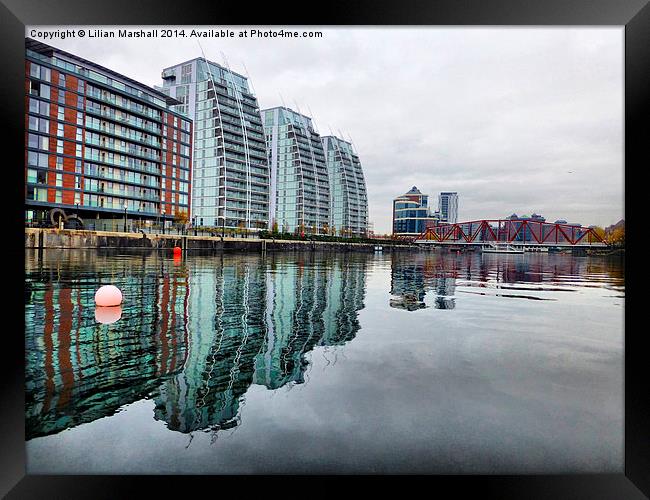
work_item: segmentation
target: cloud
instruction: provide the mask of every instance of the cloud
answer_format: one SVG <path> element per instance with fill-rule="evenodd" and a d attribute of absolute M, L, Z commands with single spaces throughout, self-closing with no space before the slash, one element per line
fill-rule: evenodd
<path fill-rule="evenodd" d="M 538 212 L 553 220 L 560 218 L 590 224 L 608 225 L 623 217 L 623 28 L 317 28 L 325 33 L 319 39 L 201 39 L 207 58 L 221 63 L 223 51 L 234 71 L 249 72 L 262 109 L 284 103 L 312 116 L 321 134 L 340 133 L 353 138 L 363 165 L 368 190 L 370 218 L 378 232 L 391 231 L 392 199 L 416 185 L 435 200 L 439 191 L 458 191 L 460 219 L 503 217 L 513 212 Z M 196 39 L 180 38 L 91 40 L 71 38 L 46 42 L 150 85 L 159 85 L 161 69 L 201 55 Z"/>

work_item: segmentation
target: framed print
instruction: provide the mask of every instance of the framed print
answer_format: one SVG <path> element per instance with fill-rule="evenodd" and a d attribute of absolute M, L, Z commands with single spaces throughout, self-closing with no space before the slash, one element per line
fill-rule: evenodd
<path fill-rule="evenodd" d="M 650 8 L 646 0 L 521 2 L 361 2 L 320 5 L 239 4 L 117 1 L 102 7 L 72 0 L 54 2 L 2 0 L 3 98 L 8 169 L 6 263 L 12 277 L 5 290 L 8 316 L 2 397 L 5 418 L 0 491 L 9 498 L 132 496 L 136 486 L 155 494 L 183 494 L 189 482 L 211 487 L 241 480 L 294 482 L 300 487 L 341 479 L 376 486 L 405 481 L 501 498 L 643 498 L 650 495 L 649 416 L 642 329 L 636 325 L 642 268 L 633 266 L 639 251 L 641 159 L 646 157 L 650 48 Z M 14 238 L 24 237 L 25 246 L 14 250 Z"/>

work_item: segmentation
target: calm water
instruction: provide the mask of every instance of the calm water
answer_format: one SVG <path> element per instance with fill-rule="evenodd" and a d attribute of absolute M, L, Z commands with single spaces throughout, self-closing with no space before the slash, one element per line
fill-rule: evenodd
<path fill-rule="evenodd" d="M 49 251 L 26 254 L 26 401 L 27 467 L 29 473 L 412 473 L 508 473 L 623 472 L 623 261 L 616 259 L 536 254 L 293 254 L 189 256 L 182 260 L 160 255 L 124 255 L 87 251 Z M 110 283 L 120 287 L 125 296 L 120 319 L 110 324 L 98 322 L 93 299 L 97 287 Z"/>

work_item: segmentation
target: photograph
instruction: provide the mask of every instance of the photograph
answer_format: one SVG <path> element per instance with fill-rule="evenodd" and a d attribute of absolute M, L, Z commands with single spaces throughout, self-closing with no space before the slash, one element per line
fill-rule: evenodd
<path fill-rule="evenodd" d="M 17 280 L 5 286 L 6 331 L 1 395 L 4 419 L 0 460 L 1 498 L 131 498 L 138 493 L 164 498 L 238 486 L 242 478 L 268 491 L 269 481 L 307 491 L 342 482 L 387 492 L 391 486 L 498 499 L 644 499 L 650 495 L 649 407 L 644 339 L 635 317 L 643 267 L 637 265 L 643 194 L 638 170 L 646 163 L 650 41 L 649 0 L 551 0 L 539 7 L 515 0 L 351 3 L 317 6 L 318 13 L 287 4 L 246 9 L 234 5 L 116 0 L 108 9 L 74 0 L 1 0 L 0 15 L 7 164 L 23 161 L 23 175 L 6 192 L 7 267 Z M 13 230 L 25 245 L 13 252 Z"/>
<path fill-rule="evenodd" d="M 623 153 L 624 31 L 622 27 L 395 27 L 25 26 L 25 408 L 26 469 L 28 474 L 505 474 L 624 473 L 624 372 L 625 234 Z"/>

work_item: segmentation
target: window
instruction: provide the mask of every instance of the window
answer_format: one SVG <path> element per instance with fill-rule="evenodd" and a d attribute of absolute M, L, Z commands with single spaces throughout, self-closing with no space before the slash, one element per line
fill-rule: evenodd
<path fill-rule="evenodd" d="M 32 151 L 28 151 L 28 165 L 33 166 L 37 166 L 45 168 L 49 167 L 48 166 L 48 154 L 44 153 L 37 153 Z"/>
<path fill-rule="evenodd" d="M 29 104 L 29 112 L 31 113 L 43 115 L 48 116 L 50 108 L 49 107 L 49 103 L 35 99 L 30 97 Z"/>
<path fill-rule="evenodd" d="M 34 63 L 30 63 L 30 76 L 44 80 L 48 82 L 50 81 L 51 73 L 49 68 L 43 67 L 39 65 Z"/>
<path fill-rule="evenodd" d="M 30 79 L 30 94 L 32 95 L 41 97 L 49 99 L 50 97 L 50 87 L 38 81 Z"/>
<path fill-rule="evenodd" d="M 47 137 L 42 136 L 35 134 L 28 134 L 28 147 L 33 148 L 39 149 L 48 150 L 48 145 L 49 141 Z"/>
<path fill-rule="evenodd" d="M 40 71 L 41 67 L 39 65 L 32 62 L 31 64 L 30 62 L 30 76 L 37 78 L 40 78 Z"/>
<path fill-rule="evenodd" d="M 190 64 L 186 64 L 188 65 L 183 65 L 181 69 L 181 83 L 190 83 L 191 81 L 191 77 L 192 65 Z"/>

